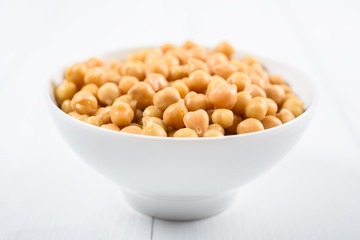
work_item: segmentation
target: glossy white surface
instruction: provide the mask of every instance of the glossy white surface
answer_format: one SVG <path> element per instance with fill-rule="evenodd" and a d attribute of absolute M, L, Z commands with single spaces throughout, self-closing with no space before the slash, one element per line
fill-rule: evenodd
<path fill-rule="evenodd" d="M 358 102 L 360 73 L 357 69 L 357 58 L 360 54 L 359 5 L 358 1 L 241 1 L 208 2 L 206 11 L 197 11 L 204 6 L 201 2 L 178 2 L 175 7 L 168 1 L 143 2 L 144 7 L 139 8 L 140 2 L 102 1 L 36 1 L 0 1 L 0 100 L 1 104 L 0 135 L 0 239 L 10 240 L 17 239 L 157 239 L 206 240 L 219 239 L 360 239 L 360 197 L 359 186 L 360 178 L 359 127 L 357 123 L 360 116 Z M 242 188 L 232 207 L 219 216 L 201 221 L 181 223 L 166 222 L 141 215 L 127 207 L 117 187 L 104 179 L 84 164 L 60 138 L 47 112 L 43 96 L 43 84 L 55 70 L 51 66 L 60 66 L 76 58 L 93 52 L 98 53 L 124 47 L 158 44 L 164 40 L 180 42 L 190 37 L 206 45 L 213 45 L 223 39 L 229 39 L 238 49 L 245 49 L 300 67 L 317 80 L 321 95 L 318 111 L 298 145 L 274 169 Z M 19 106 L 24 117 L 19 118 Z"/>

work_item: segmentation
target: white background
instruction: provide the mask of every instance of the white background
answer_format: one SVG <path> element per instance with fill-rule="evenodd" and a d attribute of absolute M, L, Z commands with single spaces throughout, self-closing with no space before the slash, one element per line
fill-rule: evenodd
<path fill-rule="evenodd" d="M 247 1 L 129 1 L 47 0 L 20 1 L 0 0 L 0 239 L 67 239 L 145 239 L 170 240 L 207 239 L 360 239 L 360 73 L 359 69 L 360 43 L 360 5 L 358 1 L 267 1 L 263 0 Z M 191 39 L 201 44 L 212 46 L 223 39 L 231 42 L 236 48 L 270 57 L 296 66 L 311 75 L 318 83 L 320 95 L 320 104 L 315 118 L 299 143 L 283 161 L 266 174 L 242 188 L 237 200 L 229 210 L 215 217 L 200 221 L 176 223 L 158 220 L 139 214 L 126 205 L 117 187 L 93 171 L 76 156 L 61 138 L 48 115 L 44 100 L 44 84 L 54 70 L 65 64 L 114 49 L 159 44 L 167 42 L 180 43 L 187 39 Z"/>

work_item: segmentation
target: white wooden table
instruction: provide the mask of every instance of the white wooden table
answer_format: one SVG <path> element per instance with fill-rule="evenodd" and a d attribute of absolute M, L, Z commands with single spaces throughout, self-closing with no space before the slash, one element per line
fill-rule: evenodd
<path fill-rule="evenodd" d="M 360 239 L 360 73 L 359 69 L 360 41 L 360 5 L 358 1 L 261 1 L 211 1 L 207 3 L 199 1 L 94 1 L 50 0 L 18 1 L 0 0 L 0 225 L 0 240 L 31 239 L 53 240 L 58 239 L 154 239 L 158 240 L 223 239 Z M 225 38 L 238 48 L 274 58 L 298 66 L 317 80 L 321 98 L 316 117 L 295 149 L 271 171 L 243 187 L 234 205 L 227 211 L 213 218 L 191 222 L 168 222 L 155 219 L 139 214 L 127 206 L 116 186 L 99 175 L 82 162 L 70 149 L 61 138 L 47 112 L 43 99 L 44 83 L 54 69 L 85 56 L 89 56 L 109 50 L 124 47 L 159 44 L 167 41 L 179 43 L 189 38 L 206 45 L 214 45 Z"/>

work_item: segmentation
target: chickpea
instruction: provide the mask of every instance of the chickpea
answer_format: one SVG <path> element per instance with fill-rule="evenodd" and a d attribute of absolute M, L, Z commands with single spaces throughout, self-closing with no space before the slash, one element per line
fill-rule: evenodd
<path fill-rule="evenodd" d="M 253 118 L 249 118 L 240 122 L 237 127 L 237 132 L 238 134 L 242 134 L 254 132 L 264 130 L 264 128 L 262 124 L 259 120 Z"/>
<path fill-rule="evenodd" d="M 103 125 L 103 121 L 102 121 L 101 117 L 97 116 L 91 116 L 87 118 L 86 121 L 88 123 L 95 126 L 99 126 Z"/>
<path fill-rule="evenodd" d="M 155 95 L 155 91 L 153 89 L 150 84 L 144 82 L 140 82 L 136 84 L 128 91 L 128 95 L 130 95 L 133 99 L 137 101 L 137 107 L 141 108 L 139 109 L 144 109 L 148 106 L 152 105 L 153 103 L 153 99 Z"/>
<path fill-rule="evenodd" d="M 196 59 L 193 58 L 189 59 L 186 66 L 187 66 L 187 74 L 190 75 L 194 72 L 198 70 L 201 70 L 207 72 L 209 71 L 207 65 L 203 61 Z"/>
<path fill-rule="evenodd" d="M 165 130 L 158 124 L 152 122 L 148 122 L 150 123 L 144 124 L 143 129 L 143 135 L 154 136 L 163 137 L 167 137 L 167 134 Z"/>
<path fill-rule="evenodd" d="M 172 130 L 167 132 L 167 137 L 174 137 L 174 135 L 177 130 Z"/>
<path fill-rule="evenodd" d="M 163 56 L 163 60 L 168 67 L 169 68 L 170 68 L 175 65 L 178 66 L 180 65 L 180 62 L 178 58 L 171 54 L 167 54 Z"/>
<path fill-rule="evenodd" d="M 149 73 L 145 79 L 144 82 L 145 82 L 151 85 L 155 92 L 159 92 L 158 91 L 163 89 L 167 87 L 168 85 L 168 83 L 164 76 L 162 74 L 154 73 Z"/>
<path fill-rule="evenodd" d="M 214 75 L 216 76 L 212 76 L 212 80 L 210 82 L 207 87 L 206 94 L 206 95 L 210 95 L 209 94 L 214 88 L 216 88 L 217 85 L 223 83 L 227 83 L 222 77 L 218 76 Z"/>
<path fill-rule="evenodd" d="M 163 53 L 167 53 L 166 52 L 175 48 L 176 48 L 176 46 L 170 43 L 166 43 L 164 44 L 159 47 Z"/>
<path fill-rule="evenodd" d="M 265 89 L 267 85 L 267 83 L 265 79 L 261 77 L 256 73 L 251 73 L 250 72 L 249 77 L 251 81 L 251 85 L 252 84 L 256 85 L 262 89 Z"/>
<path fill-rule="evenodd" d="M 85 63 L 88 68 L 100 67 L 103 66 L 104 63 L 103 60 L 100 59 L 95 57 L 91 57 L 93 58 L 89 58 Z"/>
<path fill-rule="evenodd" d="M 255 97 L 259 97 L 266 98 L 266 94 L 265 91 L 258 86 L 253 84 L 250 84 L 245 87 L 244 91 L 249 92 L 252 97 L 254 98 Z"/>
<path fill-rule="evenodd" d="M 181 98 L 184 98 L 189 92 L 190 91 L 188 87 L 183 80 L 177 80 L 171 83 L 171 87 L 172 87 L 178 90 L 179 93 Z"/>
<path fill-rule="evenodd" d="M 98 86 L 99 87 L 109 81 L 109 76 L 107 71 L 106 70 L 106 69 L 99 67 L 95 67 L 93 68 L 88 70 L 86 73 L 84 80 L 85 84 L 89 84 L 92 83 Z"/>
<path fill-rule="evenodd" d="M 119 82 L 119 89 L 121 94 L 127 94 L 130 89 L 136 84 L 140 81 L 135 77 L 133 76 L 124 76 L 124 78 L 123 76 Z"/>
<path fill-rule="evenodd" d="M 248 72 L 248 65 L 243 61 L 236 59 L 231 59 L 230 61 L 236 68 L 238 72 L 240 72 L 244 73 Z"/>
<path fill-rule="evenodd" d="M 215 49 L 215 52 L 219 52 L 224 54 L 225 55 L 229 58 L 233 55 L 235 51 L 231 44 L 230 44 L 227 42 L 222 42 L 218 44 Z"/>
<path fill-rule="evenodd" d="M 189 50 L 190 49 L 196 46 L 197 46 L 193 41 L 189 40 L 187 40 L 187 42 L 186 40 L 182 46 L 182 48 Z"/>
<path fill-rule="evenodd" d="M 119 74 L 121 72 L 121 68 L 123 64 L 121 61 L 117 60 L 112 60 L 108 61 L 106 64 L 105 62 L 105 67 L 110 70 L 114 70 L 115 72 Z"/>
<path fill-rule="evenodd" d="M 154 105 L 158 108 L 163 111 L 170 105 L 177 102 L 181 99 L 180 96 L 179 92 L 174 88 L 172 87 L 168 87 L 162 90 L 161 90 L 155 94 L 153 99 Z"/>
<path fill-rule="evenodd" d="M 213 113 L 215 110 L 216 109 L 208 109 L 210 110 L 206 110 L 206 111 L 208 115 L 209 120 L 209 124 L 213 124 L 211 117 Z"/>
<path fill-rule="evenodd" d="M 129 126 L 136 126 L 140 128 L 142 128 L 142 124 L 132 122 Z"/>
<path fill-rule="evenodd" d="M 245 74 L 238 72 L 237 72 L 233 74 L 227 79 L 227 83 L 236 85 L 237 89 L 238 92 L 243 91 L 247 85 L 251 84 L 251 82 L 248 76 Z"/>
<path fill-rule="evenodd" d="M 111 82 L 108 82 L 103 85 L 98 89 L 97 94 L 98 98 L 100 102 L 106 105 L 111 105 L 114 101 L 114 100 L 120 96 L 120 91 L 118 87 L 115 83 Z"/>
<path fill-rule="evenodd" d="M 144 80 L 145 76 L 145 70 L 143 64 L 140 62 L 128 62 L 124 64 L 121 69 L 121 72 L 123 76 L 131 76 L 135 77 L 139 80 L 141 81 Z"/>
<path fill-rule="evenodd" d="M 185 65 L 182 66 L 174 65 L 170 67 L 169 76 L 169 80 L 175 80 L 183 78 L 187 76 L 187 66 Z"/>
<path fill-rule="evenodd" d="M 283 88 L 277 85 L 271 85 L 266 89 L 266 93 L 267 97 L 272 99 L 279 105 L 281 105 L 285 99 L 285 92 Z"/>
<path fill-rule="evenodd" d="M 239 115 L 234 114 L 234 117 L 233 124 L 229 127 L 225 129 L 227 135 L 230 135 L 237 134 L 237 127 L 239 123 L 243 120 Z"/>
<path fill-rule="evenodd" d="M 220 132 L 221 132 L 224 136 L 225 132 L 224 128 L 220 125 L 216 123 L 212 123 L 214 124 L 210 124 L 207 131 L 214 129 Z"/>
<path fill-rule="evenodd" d="M 140 49 L 138 50 L 137 50 L 133 53 L 128 56 L 127 60 L 133 62 L 145 62 L 146 59 L 148 54 L 150 51 L 150 49 Z"/>
<path fill-rule="evenodd" d="M 188 51 L 182 48 L 176 48 L 172 50 L 171 49 L 171 53 L 179 59 L 181 65 L 182 64 L 186 64 L 186 63 L 189 58 L 189 56 Z"/>
<path fill-rule="evenodd" d="M 165 112 L 164 110 L 163 118 L 166 124 L 170 126 L 172 126 L 178 129 L 184 127 L 184 117 L 188 112 L 183 99 L 181 99 L 176 103 L 172 104 L 166 108 Z"/>
<path fill-rule="evenodd" d="M 78 113 L 74 111 L 67 114 L 74 118 L 81 121 L 86 121 L 86 120 L 89 116 L 85 114 L 82 114 L 84 115 Z"/>
<path fill-rule="evenodd" d="M 167 130 L 167 125 L 164 120 L 160 119 L 161 118 L 151 117 L 146 117 L 144 118 L 143 119 L 143 125 L 149 124 L 152 123 L 160 125 L 166 132 Z"/>
<path fill-rule="evenodd" d="M 83 85 L 84 81 L 84 78 L 87 71 L 87 68 L 85 64 L 83 63 L 75 63 L 75 64 L 71 66 L 66 69 L 65 76 L 68 81 L 72 82 L 79 88 Z"/>
<path fill-rule="evenodd" d="M 182 138 L 197 138 L 198 136 L 196 132 L 192 129 L 188 128 L 182 128 L 178 130 L 173 134 L 173 137 Z"/>
<path fill-rule="evenodd" d="M 291 97 L 287 99 L 286 99 L 283 104 L 282 107 L 283 109 L 287 109 L 288 110 L 296 117 L 297 117 L 303 113 L 304 111 L 303 102 L 302 104 L 301 100 L 296 97 Z"/>
<path fill-rule="evenodd" d="M 225 135 L 220 131 L 215 129 L 208 129 L 208 131 L 207 129 L 203 135 L 203 137 L 221 137 Z"/>
<path fill-rule="evenodd" d="M 207 112 L 204 110 L 201 109 L 196 111 L 186 113 L 183 120 L 186 127 L 195 130 L 196 133 L 201 137 L 208 128 L 209 124 L 209 118 Z"/>
<path fill-rule="evenodd" d="M 134 117 L 134 112 L 130 105 L 128 103 L 124 102 L 115 102 L 111 107 L 110 115 L 111 119 L 112 122 L 116 125 L 120 127 L 121 126 L 128 126 L 132 121 Z"/>
<path fill-rule="evenodd" d="M 274 128 L 272 127 L 280 126 L 282 123 L 279 118 L 278 118 L 274 116 L 267 116 L 261 121 L 265 129 Z"/>
<path fill-rule="evenodd" d="M 200 60 L 205 60 L 205 59 L 207 55 L 207 50 L 204 48 L 199 46 L 195 46 L 193 47 L 192 47 L 188 53 L 189 57 L 190 58 L 194 58 Z"/>
<path fill-rule="evenodd" d="M 122 129 L 121 128 L 121 132 L 129 133 L 131 134 L 135 134 L 142 135 L 143 131 L 142 128 L 141 128 L 137 126 L 128 126 L 126 127 Z"/>
<path fill-rule="evenodd" d="M 263 120 L 266 115 L 268 107 L 268 105 L 265 99 L 261 97 L 255 97 L 246 105 L 245 109 L 245 113 L 246 117 L 250 118 L 254 118 L 260 120 L 260 121 Z"/>
<path fill-rule="evenodd" d="M 269 80 L 271 84 L 286 84 L 286 83 L 283 78 L 277 75 L 269 75 Z"/>
<path fill-rule="evenodd" d="M 121 79 L 121 76 L 117 71 L 113 70 L 108 70 L 109 82 L 112 82 L 116 84 L 120 84 L 119 83 Z"/>
<path fill-rule="evenodd" d="M 166 63 L 163 60 L 157 59 L 146 64 L 146 72 L 147 74 L 152 73 L 156 73 L 161 74 L 166 78 L 168 77 L 169 73 L 169 68 Z"/>
<path fill-rule="evenodd" d="M 245 114 L 245 108 L 247 104 L 251 101 L 252 97 L 250 94 L 251 93 L 245 92 L 244 91 L 242 92 L 237 93 L 237 99 L 235 104 L 232 110 L 235 113 L 239 115 L 244 116 Z"/>
<path fill-rule="evenodd" d="M 56 88 L 55 93 L 56 99 L 59 104 L 62 104 L 65 100 L 70 99 L 73 97 L 76 92 L 76 86 L 73 82 L 65 81 L 63 82 Z"/>
<path fill-rule="evenodd" d="M 89 92 L 87 91 L 78 91 L 74 96 L 71 101 L 71 106 L 77 113 L 82 114 L 92 115 L 96 110 L 98 107 L 97 99 Z"/>
<path fill-rule="evenodd" d="M 244 57 L 243 61 L 249 66 L 253 65 L 254 64 L 259 63 L 259 60 L 252 56 L 248 55 Z"/>
<path fill-rule="evenodd" d="M 216 123 L 222 126 L 224 129 L 229 127 L 232 126 L 234 119 L 234 115 L 232 111 L 228 109 L 216 109 L 213 113 L 211 117 L 213 123 Z"/>
<path fill-rule="evenodd" d="M 71 100 L 68 99 L 64 101 L 61 105 L 61 110 L 65 112 L 65 113 L 69 113 L 73 111 L 72 107 L 71 106 Z"/>
<path fill-rule="evenodd" d="M 210 68 L 211 70 L 214 66 L 228 62 L 228 59 L 226 55 L 222 53 L 216 52 L 215 53 L 209 54 L 206 59 L 206 62 L 207 64 Z"/>
<path fill-rule="evenodd" d="M 102 126 L 100 127 L 111 130 L 120 131 L 120 128 L 114 124 L 112 123 L 109 123 L 107 124 L 100 125 Z"/>
<path fill-rule="evenodd" d="M 229 62 L 225 62 L 214 66 L 212 69 L 215 75 L 218 75 L 226 79 L 231 76 L 231 75 L 237 71 L 236 67 Z"/>
<path fill-rule="evenodd" d="M 278 119 L 280 119 L 283 124 L 292 120 L 295 118 L 294 116 L 289 110 L 285 109 L 281 109 L 280 112 L 275 115 Z"/>
<path fill-rule="evenodd" d="M 92 83 L 88 84 L 87 84 L 81 88 L 81 91 L 87 91 L 94 95 L 97 99 L 97 95 L 98 87 L 96 84 Z"/>
<path fill-rule="evenodd" d="M 209 101 L 213 104 L 215 108 L 219 108 L 232 109 L 235 104 L 237 100 L 237 90 L 235 85 L 231 85 L 227 83 L 220 83 L 215 85 L 217 86 L 213 88 L 212 88 L 208 95 Z"/>
<path fill-rule="evenodd" d="M 211 80 L 211 76 L 206 72 L 202 70 L 196 70 L 190 74 L 188 84 L 190 90 L 198 92 L 201 92 L 206 89 L 208 85 Z"/>
<path fill-rule="evenodd" d="M 274 115 L 276 114 L 278 110 L 278 106 L 275 101 L 269 98 L 264 99 L 266 100 L 268 106 L 266 115 Z"/>
<path fill-rule="evenodd" d="M 113 104 L 119 102 L 124 102 L 129 104 L 133 110 L 135 112 L 137 108 L 137 101 L 130 96 L 131 95 L 125 94 L 127 95 L 123 95 L 115 99 Z"/>
<path fill-rule="evenodd" d="M 142 122 L 143 111 L 139 109 L 136 109 L 135 113 L 134 111 L 134 115 L 133 122 L 141 124 Z"/>
<path fill-rule="evenodd" d="M 153 117 L 162 118 L 163 116 L 163 112 L 159 109 L 156 107 L 152 105 L 145 108 L 145 110 L 143 112 L 143 117 Z"/>
<path fill-rule="evenodd" d="M 195 111 L 199 109 L 206 109 L 207 105 L 207 99 L 205 95 L 203 94 L 198 94 L 195 92 L 191 92 L 187 94 L 184 99 L 185 100 L 185 104 L 188 110 L 191 111 Z"/>
<path fill-rule="evenodd" d="M 111 123 L 110 110 L 111 112 L 111 106 L 106 106 L 108 107 L 102 107 L 97 109 L 95 113 L 95 116 L 97 116 L 101 118 L 103 123 L 103 124 L 107 124 Z"/>

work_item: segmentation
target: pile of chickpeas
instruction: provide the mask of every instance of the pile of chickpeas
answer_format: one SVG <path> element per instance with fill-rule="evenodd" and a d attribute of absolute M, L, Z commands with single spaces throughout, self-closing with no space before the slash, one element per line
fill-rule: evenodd
<path fill-rule="evenodd" d="M 143 135 L 165 137 L 214 137 L 255 132 L 275 127 L 292 120 L 304 112 L 303 102 L 293 92 L 283 78 L 277 75 L 270 75 L 256 58 L 249 56 L 239 59 L 233 58 L 234 50 L 228 42 L 221 42 L 214 49 L 209 50 L 190 41 L 186 41 L 181 47 L 167 44 L 151 49 L 141 49 L 134 52 L 125 61 L 113 60 L 105 62 L 97 58 L 91 58 L 84 62 L 76 63 L 66 69 L 64 81 L 55 90 L 56 99 L 60 107 L 64 112 L 77 119 L 90 124 L 111 130 Z"/>

